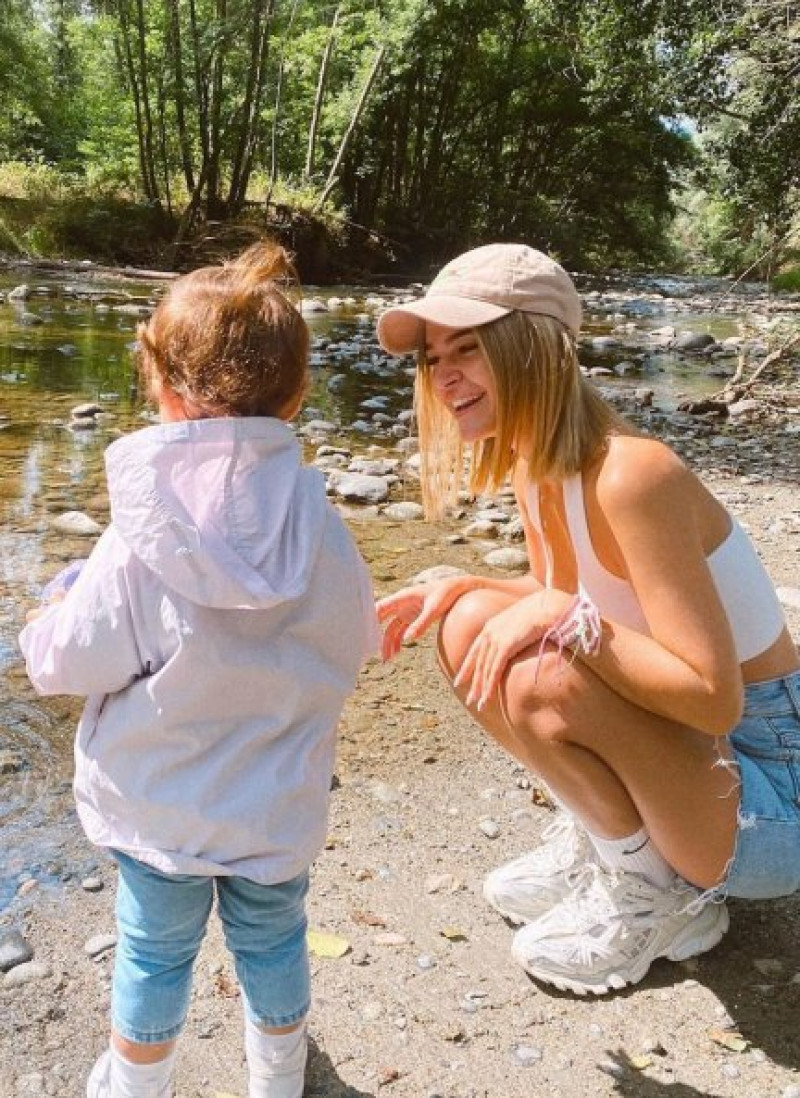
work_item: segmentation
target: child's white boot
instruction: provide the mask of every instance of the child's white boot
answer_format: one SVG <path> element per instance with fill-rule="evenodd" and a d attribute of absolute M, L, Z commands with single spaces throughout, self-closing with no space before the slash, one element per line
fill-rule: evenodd
<path fill-rule="evenodd" d="M 284 1034 L 267 1033 L 246 1017 L 245 1022 L 245 1045 L 249 1074 L 249 1098 L 302 1098 L 307 1056 L 307 1035 L 305 1021 L 296 1029 Z"/>
<path fill-rule="evenodd" d="M 165 1060 L 149 1065 L 134 1064 L 123 1058 L 113 1045 L 101 1055 L 93 1067 L 87 1082 L 87 1098 L 172 1098 L 176 1055 L 174 1049 Z"/>

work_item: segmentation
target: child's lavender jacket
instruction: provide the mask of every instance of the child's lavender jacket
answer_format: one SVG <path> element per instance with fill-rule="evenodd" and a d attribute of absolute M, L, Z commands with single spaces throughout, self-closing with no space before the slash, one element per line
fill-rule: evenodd
<path fill-rule="evenodd" d="M 236 874 L 264 883 L 284 882 L 308 866 L 324 840 L 338 717 L 364 659 L 377 649 L 377 629 L 368 574 L 347 529 L 327 500 L 321 473 L 302 466 L 299 447 L 288 427 L 274 418 L 231 418 L 173 423 L 147 428 L 113 443 L 105 454 L 113 519 L 64 601 L 49 608 L 23 630 L 20 640 L 32 682 L 40 693 L 88 696 L 77 734 L 75 791 L 79 815 L 89 838 L 98 845 L 119 849 L 167 873 Z"/>

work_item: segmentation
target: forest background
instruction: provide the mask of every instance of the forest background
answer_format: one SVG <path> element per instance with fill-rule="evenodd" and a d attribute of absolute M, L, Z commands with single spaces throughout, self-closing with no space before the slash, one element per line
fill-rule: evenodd
<path fill-rule="evenodd" d="M 0 0 L 0 254 L 33 257 L 89 257 L 118 263 L 182 268 L 271 232 L 295 248 L 305 279 L 416 273 L 464 248 L 492 239 L 523 240 L 554 253 L 571 268 L 648 267 L 768 278 L 779 288 L 800 289 L 800 5 L 779 0 L 137 0 Z"/>

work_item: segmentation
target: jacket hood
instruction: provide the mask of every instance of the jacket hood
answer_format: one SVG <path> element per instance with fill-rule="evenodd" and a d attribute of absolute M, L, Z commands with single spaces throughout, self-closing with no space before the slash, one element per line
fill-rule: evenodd
<path fill-rule="evenodd" d="M 105 453 L 113 523 L 130 550 L 169 587 L 196 604 L 219 608 L 265 608 L 299 596 L 305 591 L 320 548 L 328 507 L 322 474 L 302 465 L 300 448 L 290 428 L 278 419 L 250 417 L 183 421 L 144 428 L 113 443 Z"/>

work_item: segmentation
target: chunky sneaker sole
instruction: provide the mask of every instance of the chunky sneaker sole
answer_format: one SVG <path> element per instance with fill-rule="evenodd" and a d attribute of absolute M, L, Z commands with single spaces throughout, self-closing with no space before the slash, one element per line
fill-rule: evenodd
<path fill-rule="evenodd" d="M 492 871 L 484 880 L 483 893 L 485 900 L 507 920 L 517 926 L 535 921 L 568 896 L 573 888 L 573 877 L 594 855 L 594 850 L 587 835 L 571 816 L 562 811 L 543 831 L 544 842 L 534 850 Z"/>
<path fill-rule="evenodd" d="M 687 891 L 663 890 L 664 897 L 677 897 L 683 901 L 683 906 L 674 905 L 671 911 L 654 912 L 645 910 L 607 913 L 605 923 L 601 916 L 593 927 L 587 923 L 572 933 L 558 927 L 559 916 L 574 913 L 569 911 L 579 900 L 569 898 L 541 919 L 517 931 L 512 946 L 512 956 L 533 978 L 562 990 L 581 995 L 602 995 L 639 982 L 644 978 L 655 960 L 662 958 L 677 962 L 707 952 L 716 946 L 729 928 L 729 915 L 723 903 L 692 899 Z"/>

